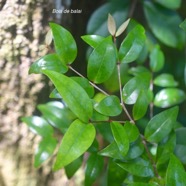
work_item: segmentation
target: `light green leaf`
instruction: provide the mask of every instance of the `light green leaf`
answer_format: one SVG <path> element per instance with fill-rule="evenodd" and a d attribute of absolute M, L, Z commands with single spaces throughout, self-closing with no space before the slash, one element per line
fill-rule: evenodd
<path fill-rule="evenodd" d="M 38 60 L 32 64 L 29 70 L 29 74 L 33 73 L 37 74 L 42 73 L 42 70 L 51 70 L 61 73 L 66 73 L 68 69 L 68 67 L 64 64 L 63 63 L 60 59 L 57 54 L 49 54 L 47 55 L 43 57 L 42 57 Z"/>
<path fill-rule="evenodd" d="M 124 157 L 127 153 L 129 149 L 129 140 L 127 135 L 127 131 L 126 133 L 125 129 L 120 123 L 116 122 L 111 122 L 111 127 L 112 133 L 114 137 L 116 143 L 119 149 L 119 150 Z"/>
<path fill-rule="evenodd" d="M 186 95 L 185 95 L 184 91 L 176 88 L 167 88 L 165 89 L 164 89 L 158 92 L 155 96 L 154 101 L 154 105 L 161 108 L 165 108 L 178 104 L 182 102 L 186 99 Z"/>
<path fill-rule="evenodd" d="M 59 93 L 55 87 L 51 93 L 50 93 L 49 97 L 52 98 L 58 99 L 62 99 L 61 95 Z"/>
<path fill-rule="evenodd" d="M 167 136 L 173 128 L 176 121 L 176 120 L 178 113 L 178 107 L 174 107 L 160 113 L 156 115 L 150 120 L 145 129 L 145 138 L 150 142 L 156 142 L 154 143 L 160 142 L 163 138 Z"/>
<path fill-rule="evenodd" d="M 80 37 L 82 38 L 82 39 L 93 48 L 96 48 L 105 38 L 101 36 L 97 35 L 85 35 Z"/>
<path fill-rule="evenodd" d="M 44 104 L 40 104 L 38 105 L 38 109 L 40 110 L 43 115 L 44 118 L 53 126 L 57 128 L 63 133 L 65 133 L 67 130 L 69 126 L 76 117 L 71 111 L 71 110 L 61 103 L 62 102 L 55 101 Z"/>
<path fill-rule="evenodd" d="M 183 166 L 180 161 L 176 156 L 172 154 L 170 158 L 169 164 L 167 169 L 166 178 L 166 186 L 185 186 L 186 180 L 186 173 Z"/>
<path fill-rule="evenodd" d="M 50 27 L 52 31 L 54 42 L 56 52 L 62 61 L 63 62 L 66 64 L 71 64 L 75 59 L 77 55 L 77 48 L 76 43 L 73 37 L 70 32 L 61 26 L 57 24 L 53 23 L 50 23 Z"/>
<path fill-rule="evenodd" d="M 155 45 L 151 52 L 150 53 L 150 57 L 149 55 L 150 59 L 150 67 L 153 72 L 157 72 L 161 70 L 163 68 L 164 64 L 164 55 L 162 51 L 161 50 L 159 45 Z"/>
<path fill-rule="evenodd" d="M 116 24 L 114 19 L 110 13 L 108 16 L 108 23 L 107 21 L 108 26 L 108 30 L 111 35 L 114 36 L 116 32 Z"/>
<path fill-rule="evenodd" d="M 161 87 L 174 87 L 178 86 L 178 82 L 174 80 L 174 76 L 170 74 L 164 73 L 162 74 L 161 74 L 154 79 L 154 84 Z"/>
<path fill-rule="evenodd" d="M 65 134 L 61 142 L 58 153 L 57 154 L 56 161 L 53 168 L 54 170 L 58 170 L 69 164 L 79 157 L 90 147 L 94 140 L 96 133 L 94 126 L 91 124 L 85 124 L 83 123 L 79 120 L 75 120 L 70 126 L 68 130 Z"/>
<path fill-rule="evenodd" d="M 93 184 L 96 179 L 100 174 L 103 168 L 104 163 L 103 158 L 103 157 L 96 154 L 91 154 L 88 159 L 86 163 L 85 174 L 85 186 L 89 186 Z"/>
<path fill-rule="evenodd" d="M 160 4 L 165 7 L 172 9 L 178 9 L 181 5 L 181 0 L 156 0 L 154 1 Z"/>
<path fill-rule="evenodd" d="M 153 177 L 154 175 L 152 166 L 150 162 L 141 158 L 138 158 L 129 162 L 123 163 L 125 162 L 121 163 L 117 163 L 119 166 L 131 174 L 134 175 L 141 177 Z"/>
<path fill-rule="evenodd" d="M 50 137 L 46 137 L 44 138 L 40 141 L 39 145 L 36 150 L 35 152 L 34 161 L 34 166 L 37 168 L 44 162 L 53 154 L 57 144 L 57 140 L 54 138 Z"/>
<path fill-rule="evenodd" d="M 186 18 L 180 25 L 180 26 L 186 33 Z"/>
<path fill-rule="evenodd" d="M 106 97 L 98 103 L 95 104 L 94 107 L 95 110 L 100 113 L 107 116 L 115 116 L 119 115 L 122 111 L 122 107 L 121 107 L 119 98 L 116 96 L 108 96 Z"/>
<path fill-rule="evenodd" d="M 145 36 L 145 32 L 144 28 L 140 25 L 138 25 L 133 28 L 126 37 L 121 44 L 119 51 L 119 60 L 124 63 L 128 63 L 132 62 L 137 59 L 141 52 L 143 48 L 143 46 L 145 42 L 146 37 Z"/>
<path fill-rule="evenodd" d="M 54 131 L 53 132 L 53 128 L 49 125 L 47 121 L 41 117 L 35 116 L 31 116 L 33 117 L 24 117 L 20 119 L 27 124 L 30 130 L 34 133 L 43 137 L 50 137 L 52 136 Z"/>
<path fill-rule="evenodd" d="M 65 170 L 66 176 L 69 178 L 67 179 L 71 179 L 76 172 L 81 166 L 83 162 L 83 157 L 81 156 L 75 160 L 71 163 L 66 166 L 65 165 Z"/>
<path fill-rule="evenodd" d="M 154 35 L 162 42 L 167 45 L 167 46 L 180 48 L 183 47 L 184 43 L 185 43 L 185 38 L 184 33 L 180 30 L 178 25 L 181 23 L 181 19 L 177 13 L 177 12 L 158 6 L 153 3 L 149 1 L 145 1 L 144 4 L 144 9 L 146 18 L 151 29 Z"/>
<path fill-rule="evenodd" d="M 113 44 L 111 36 L 103 40 L 93 51 L 90 56 L 88 60 L 88 78 L 95 83 L 102 83 L 108 79 L 112 74 L 116 65 L 116 53 L 114 44 Z"/>
<path fill-rule="evenodd" d="M 65 102 L 75 115 L 83 121 L 86 122 L 88 122 L 90 117 L 92 116 L 93 109 L 92 102 L 87 94 L 83 88 L 77 83 L 69 77 L 66 76 L 62 74 L 57 73 L 57 72 L 45 70 L 45 71 L 42 72 L 49 77 L 54 84 L 56 88 L 62 97 Z"/>

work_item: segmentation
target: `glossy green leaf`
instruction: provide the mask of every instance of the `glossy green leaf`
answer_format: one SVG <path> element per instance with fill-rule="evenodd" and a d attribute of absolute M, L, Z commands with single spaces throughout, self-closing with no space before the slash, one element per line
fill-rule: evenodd
<path fill-rule="evenodd" d="M 122 111 L 122 107 L 121 107 L 119 98 L 116 96 L 108 96 L 106 97 L 98 103 L 95 104 L 94 107 L 95 110 L 100 113 L 107 116 L 115 116 L 119 115 Z"/>
<path fill-rule="evenodd" d="M 114 139 L 122 155 L 125 156 L 127 153 L 129 149 L 129 140 L 127 135 L 127 131 L 125 131 L 125 129 L 120 123 L 116 122 L 111 122 L 111 128 Z"/>
<path fill-rule="evenodd" d="M 75 59 L 77 55 L 77 48 L 76 43 L 73 37 L 70 32 L 61 26 L 57 24 L 53 23 L 50 23 L 50 27 L 52 31 L 54 42 L 56 52 L 62 61 L 66 64 L 71 64 Z"/>
<path fill-rule="evenodd" d="M 35 116 L 31 116 L 33 117 L 23 117 L 22 120 L 24 122 L 28 125 L 29 129 L 34 133 L 43 137 L 48 137 L 52 136 L 54 131 L 53 132 L 53 128 L 49 125 L 47 121 L 41 117 Z"/>
<path fill-rule="evenodd" d="M 181 5 L 181 0 L 156 0 L 154 1 L 160 4 L 165 7 L 172 9 L 176 9 L 180 7 Z"/>
<path fill-rule="evenodd" d="M 116 24 L 114 19 L 110 13 L 108 16 L 108 20 L 107 24 L 109 33 L 113 36 L 115 35 L 116 31 Z"/>
<path fill-rule="evenodd" d="M 90 85 L 89 81 L 85 78 L 79 77 L 71 77 L 71 79 L 73 79 L 75 81 L 86 91 L 90 98 L 92 98 L 94 95 L 94 87 Z"/>
<path fill-rule="evenodd" d="M 87 33 L 92 34 L 98 34 L 102 36 L 106 36 L 110 33 L 108 33 L 107 24 L 108 13 L 109 13 L 114 17 L 117 26 L 121 25 L 126 19 L 127 17 L 129 2 L 128 0 L 125 1 L 121 0 L 116 0 L 118 1 L 114 1 L 106 3 L 96 10 L 91 16 L 87 26 Z"/>
<path fill-rule="evenodd" d="M 176 156 L 172 154 L 170 158 L 170 159 L 167 170 L 166 177 L 166 186 L 185 186 L 186 180 L 186 173 L 183 166 L 180 161 Z"/>
<path fill-rule="evenodd" d="M 167 136 L 173 128 L 176 121 L 176 120 L 178 113 L 178 107 L 175 107 L 168 109 L 156 115 L 150 120 L 145 129 L 145 135 L 146 139 L 150 142 L 156 142 L 154 143 L 160 142 L 163 138 Z"/>
<path fill-rule="evenodd" d="M 46 137 L 42 139 L 39 144 L 35 152 L 34 161 L 34 166 L 37 168 L 44 162 L 53 154 L 57 144 L 57 140 L 54 138 L 50 137 Z"/>
<path fill-rule="evenodd" d="M 69 126 L 76 117 L 65 105 L 60 102 L 56 101 L 54 101 L 46 104 L 42 104 L 38 105 L 38 109 L 40 110 L 43 115 L 44 118 L 53 126 L 57 128 L 62 132 L 65 133 L 67 130 Z"/>
<path fill-rule="evenodd" d="M 124 124 L 124 128 L 126 132 L 127 130 L 127 134 L 128 136 L 129 142 L 133 142 L 136 141 L 139 136 L 139 134 L 140 134 L 138 129 L 135 124 L 128 122 L 130 121 L 125 121 L 127 122 Z"/>
<path fill-rule="evenodd" d="M 116 65 L 116 53 L 114 44 L 113 44 L 111 36 L 103 40 L 93 51 L 90 56 L 88 60 L 88 78 L 95 83 L 102 83 L 108 79 L 112 74 Z"/>
<path fill-rule="evenodd" d="M 66 73 L 68 69 L 68 67 L 64 64 L 63 63 L 60 59 L 57 54 L 49 54 L 45 56 L 40 58 L 40 59 L 33 63 L 30 68 L 29 71 L 30 75 L 31 73 L 35 73 L 37 74 L 42 73 L 42 70 L 51 70 L 61 73 Z"/>
<path fill-rule="evenodd" d="M 134 77 L 128 81 L 125 85 L 123 89 L 123 98 L 125 103 L 128 104 L 135 104 L 139 95 L 141 91 L 146 90 L 148 90 L 150 85 L 151 75 L 150 77 L 149 73 L 141 73 L 141 74 L 135 77 Z"/>
<path fill-rule="evenodd" d="M 93 110 L 92 102 L 89 97 L 85 91 L 80 85 L 70 78 L 62 74 L 57 73 L 57 72 L 45 70 L 45 71 L 42 72 L 49 77 L 54 84 L 56 88 L 62 97 L 65 102 L 75 115 L 83 121 L 86 122 L 88 122 L 90 117 L 91 117 Z"/>
<path fill-rule="evenodd" d="M 154 101 L 154 105 L 161 108 L 166 108 L 180 103 L 184 101 L 186 97 L 185 92 L 182 90 L 175 88 L 168 88 L 164 89 L 158 92 L 155 96 Z"/>
<path fill-rule="evenodd" d="M 119 149 L 118 146 L 115 141 L 113 142 L 106 147 L 100 151 L 99 152 L 98 154 L 103 156 L 110 157 L 116 159 L 122 160 L 123 158 L 122 154 L 121 154 Z"/>
<path fill-rule="evenodd" d="M 165 73 L 162 74 L 158 76 L 154 79 L 154 84 L 158 86 L 165 87 L 176 87 L 178 84 L 177 80 L 176 82 L 173 75 Z"/>
<path fill-rule="evenodd" d="M 145 42 L 146 37 L 145 36 L 145 32 L 144 28 L 140 25 L 137 25 L 136 27 L 132 29 L 126 37 L 121 44 L 119 51 L 119 60 L 124 63 L 128 63 L 132 62 L 137 59 L 141 52 L 143 48 L 143 46 Z"/>
<path fill-rule="evenodd" d="M 164 8 L 154 4 L 153 3 L 149 1 L 145 1 L 144 6 L 145 15 L 148 23 L 154 35 L 162 42 L 168 46 L 173 47 L 177 47 L 179 48 L 183 46 L 185 42 L 185 37 L 183 32 L 179 29 L 178 25 L 180 24 L 181 20 L 181 19 L 177 13 L 175 11 Z"/>
<path fill-rule="evenodd" d="M 150 74 L 151 73 L 146 67 L 142 66 L 137 66 L 135 67 L 131 67 L 128 71 L 131 75 L 136 76 L 146 73 L 148 74 L 149 73 Z"/>
<path fill-rule="evenodd" d="M 121 163 L 117 163 L 119 166 L 131 174 L 134 175 L 141 177 L 153 177 L 154 175 L 152 166 L 150 162 L 146 160 L 141 158 L 138 158 L 129 162 L 123 163 L 125 162 Z"/>
<path fill-rule="evenodd" d="M 81 166 L 83 162 L 83 157 L 82 156 L 78 158 L 71 163 L 66 166 L 65 165 L 65 170 L 66 176 L 69 178 L 67 179 L 71 179 L 73 176 Z"/>
<path fill-rule="evenodd" d="M 186 18 L 180 25 L 180 26 L 186 33 Z"/>
<path fill-rule="evenodd" d="M 127 172 L 119 166 L 111 159 L 109 159 L 108 168 L 108 173 L 107 180 L 108 186 L 117 186 L 122 184 L 124 180 L 127 175 Z"/>
<path fill-rule="evenodd" d="M 97 35 L 85 35 L 80 37 L 82 38 L 82 39 L 93 48 L 96 48 L 105 38 L 101 36 Z"/>
<path fill-rule="evenodd" d="M 134 120 L 138 120 L 144 116 L 146 114 L 148 106 L 150 102 L 149 98 L 148 97 L 148 92 L 146 91 L 140 91 L 140 92 L 137 99 L 132 111 Z"/>
<path fill-rule="evenodd" d="M 61 142 L 58 153 L 57 154 L 56 161 L 53 168 L 54 170 L 58 170 L 69 164 L 79 157 L 90 147 L 94 140 L 96 132 L 94 126 L 91 124 L 85 124 L 83 123 L 79 120 L 75 120 L 70 126 L 66 133 L 65 134 Z"/>
<path fill-rule="evenodd" d="M 88 186 L 89 186 L 93 184 L 93 182 L 97 179 L 95 178 L 99 177 L 104 165 L 103 157 L 96 154 L 91 154 L 88 159 L 86 163 L 85 174 L 85 184 L 83 185 Z"/>
<path fill-rule="evenodd" d="M 149 55 L 150 59 L 150 67 L 153 72 L 157 72 L 161 70 L 163 68 L 164 64 L 164 55 L 162 51 L 161 50 L 159 45 L 156 45 L 156 47 L 155 45 L 150 53 L 150 57 Z"/>

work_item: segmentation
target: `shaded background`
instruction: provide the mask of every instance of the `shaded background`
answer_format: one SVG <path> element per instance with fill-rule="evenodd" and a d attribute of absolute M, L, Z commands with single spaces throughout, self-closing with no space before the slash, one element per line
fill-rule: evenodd
<path fill-rule="evenodd" d="M 78 56 L 74 64 L 74 68 L 83 74 L 86 72 L 85 57 L 86 44 L 81 40 L 80 36 L 85 35 L 88 21 L 93 12 L 107 1 L 105 0 L 54 0 L 1 0 L 0 3 L 0 186 L 39 186 L 78 185 L 79 180 L 78 175 L 73 180 L 67 181 L 62 170 L 52 174 L 50 163 L 36 170 L 33 167 L 33 156 L 34 148 L 39 139 L 29 131 L 26 125 L 20 122 L 20 117 L 25 116 L 29 116 L 37 112 L 36 105 L 40 103 L 47 103 L 50 90 L 50 85 L 46 79 L 39 75 L 32 75 L 28 76 L 28 71 L 30 64 L 40 57 L 46 54 L 49 50 L 44 43 L 46 33 L 49 29 L 48 22 L 51 21 L 61 24 L 71 32 L 77 42 L 78 50 Z M 185 64 L 184 49 L 174 49 L 161 44 L 161 46 L 166 56 L 166 62 L 165 70 L 170 73 L 174 74 L 176 79 L 180 82 L 180 86 L 185 91 L 184 72 Z M 145 20 L 140 2 L 135 0 L 130 0 L 130 10 L 128 14 L 132 14 L 134 18 L 140 22 L 145 24 Z M 52 9 L 63 9 L 61 7 L 74 10 L 78 9 L 83 11 L 79 14 L 56 14 L 52 13 Z M 182 103 L 179 119 L 186 127 L 186 104 Z M 186 18 L 186 1 L 183 1 L 181 6 L 178 11 L 182 18 Z M 133 11 L 133 5 L 136 3 L 135 9 Z"/>

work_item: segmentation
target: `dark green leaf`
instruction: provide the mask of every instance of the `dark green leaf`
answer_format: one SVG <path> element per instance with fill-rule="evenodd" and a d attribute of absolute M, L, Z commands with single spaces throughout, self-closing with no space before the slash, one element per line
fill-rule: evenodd
<path fill-rule="evenodd" d="M 150 98 L 149 100 L 148 96 L 149 98 L 148 93 L 149 92 L 141 90 L 139 94 L 136 102 L 134 106 L 132 111 L 134 120 L 138 120 L 144 116 L 146 114 L 148 106 L 150 102 Z"/>
<path fill-rule="evenodd" d="M 78 83 L 83 89 L 84 87 L 85 92 L 86 91 L 90 98 L 92 98 L 94 95 L 94 90 L 93 86 L 91 86 L 89 82 L 86 78 L 78 77 L 71 77 L 71 79 L 72 79 Z"/>
<path fill-rule="evenodd" d="M 141 158 L 138 158 L 129 162 L 123 163 L 125 162 L 121 163 L 117 163 L 119 166 L 131 174 L 134 175 L 141 177 L 153 177 L 154 175 L 152 166 L 150 162 Z"/>
<path fill-rule="evenodd" d="M 156 142 L 154 143 L 160 142 L 163 138 L 167 136 L 173 128 L 176 121 L 176 120 L 178 113 L 178 107 L 174 107 L 160 113 L 156 115 L 151 119 L 147 125 L 146 129 L 145 130 L 145 135 L 146 139 L 150 142 Z"/>
<path fill-rule="evenodd" d="M 65 172 L 69 180 L 70 179 L 71 179 L 76 172 L 81 166 L 83 162 L 83 160 L 82 156 L 78 158 L 71 163 L 66 166 L 65 167 Z"/>
<path fill-rule="evenodd" d="M 38 109 L 40 110 L 43 115 L 44 118 L 53 126 L 57 128 L 63 132 L 64 134 L 67 130 L 69 126 L 76 117 L 67 107 L 60 102 L 56 101 L 54 101 L 46 104 L 42 104 L 38 105 Z"/>
<path fill-rule="evenodd" d="M 120 153 L 124 156 L 126 155 L 129 149 L 129 140 L 127 135 L 127 131 L 125 131 L 125 129 L 120 123 L 116 122 L 111 122 L 111 127 L 112 133 L 114 137 L 116 143 L 119 149 Z"/>
<path fill-rule="evenodd" d="M 136 141 L 139 136 L 139 131 L 135 124 L 131 123 L 128 121 L 124 124 L 124 128 L 126 132 L 127 131 L 128 138 L 130 143 Z"/>
<path fill-rule="evenodd" d="M 88 122 L 90 117 L 91 117 L 93 110 L 92 102 L 89 97 L 85 91 L 80 85 L 70 78 L 62 74 L 57 73 L 57 72 L 45 70 L 45 71 L 42 72 L 49 77 L 52 81 L 65 102 L 75 115 L 83 121 L 86 122 Z"/>
<path fill-rule="evenodd" d="M 63 62 L 66 64 L 71 64 L 75 59 L 77 55 L 77 48 L 76 43 L 73 37 L 70 32 L 61 26 L 57 24 L 53 23 L 50 23 L 50 27 L 52 31 L 54 42 L 56 52 L 62 61 Z"/>
<path fill-rule="evenodd" d="M 157 2 L 163 6 L 164 6 L 171 9 L 176 9 L 180 7 L 181 5 L 181 0 L 154 0 Z"/>
<path fill-rule="evenodd" d="M 46 137 L 44 138 L 40 141 L 39 145 L 36 150 L 35 152 L 34 161 L 34 166 L 37 168 L 45 161 L 53 154 L 57 144 L 57 140 L 54 138 L 50 137 Z"/>
<path fill-rule="evenodd" d="M 164 55 L 162 51 L 161 50 L 159 45 L 156 45 L 152 50 L 150 53 L 150 67 L 153 72 L 157 72 L 161 70 L 163 68 L 164 64 Z"/>
<path fill-rule="evenodd" d="M 94 126 L 91 124 L 85 124 L 83 123 L 79 120 L 75 120 L 70 126 L 66 133 L 65 134 L 61 142 L 58 153 L 57 154 L 56 161 L 54 165 L 54 170 L 58 170 L 69 164 L 79 157 L 90 147 L 94 140 L 96 132 Z"/>
<path fill-rule="evenodd" d="M 105 38 L 101 36 L 97 35 L 84 35 L 86 36 L 81 36 L 82 39 L 93 48 L 96 48 Z"/>
<path fill-rule="evenodd" d="M 179 48 L 183 46 L 185 42 L 185 40 L 184 33 L 179 29 L 178 25 L 180 24 L 181 20 L 181 19 L 177 13 L 175 11 L 164 8 L 154 4 L 153 3 L 149 1 L 145 1 L 144 6 L 145 15 L 149 25 L 154 35 L 162 42 L 167 45 L 171 47 L 177 47 Z"/>
<path fill-rule="evenodd" d="M 31 73 L 35 73 L 37 74 L 42 73 L 42 70 L 52 70 L 60 73 L 64 73 L 67 72 L 68 68 L 60 59 L 57 54 L 49 54 L 45 56 L 40 58 L 40 59 L 33 63 L 30 68 L 29 71 L 30 75 Z"/>
<path fill-rule="evenodd" d="M 119 166 L 111 159 L 109 159 L 108 168 L 108 174 L 107 178 L 108 182 L 108 186 L 117 186 L 122 184 L 124 180 L 127 175 L 127 172 Z"/>
<path fill-rule="evenodd" d="M 108 34 L 107 23 L 108 13 L 109 13 L 113 16 L 116 21 L 116 25 L 118 26 L 120 25 L 126 20 L 128 12 L 128 4 L 129 4 L 128 0 L 126 1 L 121 0 L 117 0 L 117 1 L 108 2 L 96 10 L 92 15 L 88 23 L 87 30 L 88 33 L 91 34 L 98 34 L 103 36 L 107 36 Z"/>
<path fill-rule="evenodd" d="M 158 76 L 154 79 L 154 84 L 158 86 L 165 87 L 176 87 L 178 84 L 178 82 L 174 80 L 174 76 L 170 74 L 164 73 Z"/>
<path fill-rule="evenodd" d="M 53 128 L 49 125 L 47 121 L 41 117 L 35 116 L 31 116 L 33 117 L 23 117 L 22 120 L 24 122 L 28 125 L 29 129 L 34 133 L 43 137 L 50 137 L 52 136 L 54 131 L 53 132 Z"/>
<path fill-rule="evenodd" d="M 186 33 L 186 18 L 180 25 L 180 26 Z"/>
<path fill-rule="evenodd" d="M 132 29 L 121 44 L 119 51 L 119 60 L 124 63 L 128 63 L 133 61 L 137 59 L 140 54 L 141 50 L 142 51 L 145 40 L 145 32 L 144 28 L 140 25 L 138 25 L 133 29 Z"/>
<path fill-rule="evenodd" d="M 88 78 L 95 83 L 102 83 L 108 79 L 112 74 L 116 65 L 116 53 L 114 44 L 113 44 L 111 36 L 103 40 L 93 51 L 90 56 L 88 60 Z"/>
<path fill-rule="evenodd" d="M 175 88 L 168 88 L 164 89 L 158 92 L 155 96 L 154 101 L 154 105 L 161 108 L 166 108 L 180 103 L 184 101 L 186 97 L 185 92 L 182 90 Z"/>
<path fill-rule="evenodd" d="M 89 186 L 92 185 L 92 184 L 100 174 L 103 168 L 104 163 L 103 158 L 103 157 L 96 154 L 91 154 L 88 159 L 86 163 L 85 174 L 85 186 Z"/>
<path fill-rule="evenodd" d="M 121 107 L 119 98 L 116 96 L 108 96 L 106 97 L 98 103 L 95 104 L 94 107 L 95 110 L 100 113 L 107 116 L 115 116 L 119 115 L 122 111 L 122 107 Z"/>
<path fill-rule="evenodd" d="M 170 158 L 169 164 L 167 169 L 166 178 L 166 186 L 185 186 L 186 180 L 186 174 L 183 166 L 180 161 L 176 156 L 172 154 Z"/>

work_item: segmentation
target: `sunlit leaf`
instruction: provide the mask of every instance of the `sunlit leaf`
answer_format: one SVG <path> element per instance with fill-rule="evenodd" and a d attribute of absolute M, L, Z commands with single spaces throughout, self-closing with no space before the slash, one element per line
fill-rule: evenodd
<path fill-rule="evenodd" d="M 165 108 L 178 104 L 182 102 L 186 99 L 186 96 L 184 91 L 176 88 L 168 88 L 164 89 L 158 92 L 155 96 L 154 101 L 154 105 L 161 108 Z"/>
<path fill-rule="evenodd" d="M 62 74 L 57 73 L 57 72 L 45 70 L 45 71 L 42 72 L 49 77 L 54 84 L 56 88 L 62 97 L 65 102 L 75 115 L 83 121 L 86 122 L 88 122 L 90 117 L 91 117 L 93 110 L 92 102 L 87 94 L 83 88 L 77 83 L 69 77 L 66 76 Z"/>
<path fill-rule="evenodd" d="M 62 61 L 63 62 L 66 64 L 71 64 L 75 59 L 77 55 L 77 48 L 76 43 L 73 37 L 70 32 L 61 26 L 57 24 L 53 23 L 50 23 L 50 27 L 52 31 L 54 42 L 56 52 Z"/>
<path fill-rule="evenodd" d="M 105 39 L 104 37 L 97 35 L 85 35 L 80 37 L 88 44 L 92 47 L 95 48 Z"/>
<path fill-rule="evenodd" d="M 65 134 L 61 142 L 58 153 L 57 154 L 56 161 L 53 168 L 54 170 L 58 170 L 69 164 L 82 155 L 91 145 L 92 144 L 96 134 L 94 126 L 91 124 L 85 124 L 83 123 L 79 120 L 75 120 L 70 126 L 66 133 Z"/>
<path fill-rule="evenodd" d="M 158 76 L 154 79 L 154 84 L 158 86 L 165 87 L 176 87 L 178 84 L 178 82 L 174 80 L 174 76 L 170 74 L 164 73 Z"/>

